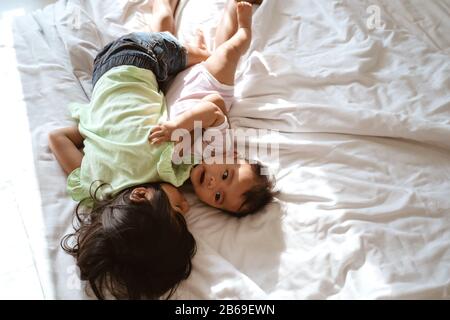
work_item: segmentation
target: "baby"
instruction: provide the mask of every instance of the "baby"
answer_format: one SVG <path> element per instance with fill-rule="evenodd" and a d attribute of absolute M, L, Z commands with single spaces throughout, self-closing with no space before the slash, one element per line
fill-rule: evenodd
<path fill-rule="evenodd" d="M 202 158 L 205 153 L 214 156 L 215 164 L 202 163 L 194 168 L 191 173 L 191 181 L 195 192 L 199 199 L 212 206 L 234 214 L 240 216 L 255 212 L 271 199 L 270 184 L 266 176 L 260 175 L 261 165 L 257 164 L 251 165 L 245 161 L 237 159 L 227 146 L 227 131 L 229 127 L 227 116 L 234 98 L 234 80 L 236 68 L 240 58 L 248 49 L 251 39 L 251 21 L 252 5 L 247 2 L 228 1 L 224 14 L 218 26 L 215 38 L 216 49 L 206 61 L 182 72 L 177 78 L 178 82 L 172 83 L 168 100 L 169 107 L 169 121 L 154 127 L 150 136 L 150 141 L 156 144 L 166 141 L 170 141 L 173 133 L 182 128 L 188 134 L 182 141 L 191 141 L 195 121 L 201 124 L 203 131 L 203 137 L 210 137 L 201 142 L 192 140 L 193 152 L 197 159 Z M 206 48 L 201 34 L 196 45 L 201 48 Z M 170 24 L 170 18 L 166 19 L 170 29 L 174 29 Z M 232 165 L 225 165 L 219 163 L 227 163 Z"/>

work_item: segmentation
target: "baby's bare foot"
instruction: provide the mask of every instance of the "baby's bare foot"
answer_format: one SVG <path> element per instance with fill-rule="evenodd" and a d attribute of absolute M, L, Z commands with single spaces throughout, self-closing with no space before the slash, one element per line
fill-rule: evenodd
<path fill-rule="evenodd" d="M 188 53 L 188 60 L 187 64 L 190 66 L 206 60 L 211 54 L 208 49 L 206 43 L 204 35 L 201 29 L 197 29 L 195 33 L 195 37 L 188 43 L 184 45 Z"/>
<path fill-rule="evenodd" d="M 173 16 L 174 11 L 169 0 L 153 0 L 152 16 L 152 20 L 150 25 L 153 32 L 157 32 L 166 31 L 171 32 L 173 35 L 175 31 Z"/>
<path fill-rule="evenodd" d="M 203 31 L 201 29 L 197 29 L 195 33 L 195 45 L 200 48 L 202 49 L 206 49 L 207 48 L 205 39 Z"/>
<path fill-rule="evenodd" d="M 252 5 L 248 2 L 238 2 L 236 6 L 236 10 L 238 26 L 238 30 L 233 37 L 235 40 L 235 48 L 239 51 L 242 56 L 250 46 L 252 31 L 251 32 L 252 22 Z"/>
<path fill-rule="evenodd" d="M 262 0 L 235 0 L 236 2 L 240 2 L 244 1 L 248 2 L 252 4 L 256 4 L 259 5 L 264 1 Z"/>
<path fill-rule="evenodd" d="M 253 5 L 248 2 L 245 1 L 237 3 L 237 17 L 239 28 L 242 28 L 251 29 L 252 19 L 252 6 Z"/>

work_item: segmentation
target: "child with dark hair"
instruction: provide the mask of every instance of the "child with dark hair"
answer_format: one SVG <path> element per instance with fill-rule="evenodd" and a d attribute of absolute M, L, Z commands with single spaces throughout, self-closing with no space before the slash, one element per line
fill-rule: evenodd
<path fill-rule="evenodd" d="M 88 281 L 95 296 L 100 299 L 106 299 L 108 294 L 118 299 L 157 299 L 164 295 L 168 298 L 172 295 L 181 281 L 187 279 L 192 269 L 191 260 L 196 250 L 196 242 L 188 229 L 183 215 L 179 214 L 170 195 L 174 187 L 169 184 L 148 184 L 126 189 L 113 198 L 100 200 L 93 196 L 94 202 L 91 210 L 84 214 L 80 212 L 81 206 L 77 205 L 76 214 L 77 224 L 74 233 L 66 235 L 62 241 L 62 246 L 65 251 L 75 257 L 81 273 L 81 279 Z"/>
<path fill-rule="evenodd" d="M 257 211 L 272 199 L 271 183 L 261 172 L 261 164 L 251 164 L 232 155 L 232 162 L 193 165 L 189 163 L 173 164 L 175 143 L 170 141 L 172 129 L 182 128 L 191 131 L 194 121 L 201 120 L 205 129 L 226 123 L 227 102 L 218 92 L 204 96 L 190 109 L 159 125 L 159 121 L 166 118 L 166 107 L 164 97 L 160 90 L 172 77 L 185 68 L 205 60 L 201 73 L 217 84 L 232 86 L 237 62 L 249 46 L 251 34 L 251 4 L 244 2 L 237 3 L 230 1 L 225 21 L 235 21 L 229 25 L 224 21 L 221 35 L 224 42 L 211 54 L 202 46 L 188 45 L 183 46 L 169 32 L 137 33 L 126 35 L 109 44 L 99 53 L 94 62 L 92 101 L 87 105 L 74 104 L 70 106 L 72 116 L 79 122 L 78 126 L 60 129 L 49 133 L 49 145 L 68 177 L 68 191 L 72 198 L 91 210 L 87 215 L 80 214 L 77 206 L 78 229 L 64 239 L 63 248 L 76 257 L 82 280 L 88 280 L 97 298 L 104 298 L 108 292 L 117 298 L 157 298 L 167 292 L 171 295 L 180 281 L 187 278 L 191 269 L 191 259 L 195 251 L 195 241 L 186 226 L 183 216 L 190 208 L 183 195 L 177 188 L 190 179 L 197 196 L 207 204 L 238 216 L 243 216 Z M 161 22 L 152 24 L 162 31 L 171 24 L 163 10 L 168 8 L 173 12 L 176 1 L 154 0 L 154 10 L 161 10 L 162 14 L 155 15 Z M 92 180 L 106 182 L 111 189 L 107 192 L 100 188 L 91 196 Z"/>

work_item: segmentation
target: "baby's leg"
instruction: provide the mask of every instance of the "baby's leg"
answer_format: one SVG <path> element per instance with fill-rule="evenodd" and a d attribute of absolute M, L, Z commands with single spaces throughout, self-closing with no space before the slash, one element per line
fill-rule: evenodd
<path fill-rule="evenodd" d="M 230 85 L 234 84 L 235 71 L 240 58 L 248 48 L 250 44 L 251 38 L 252 10 L 252 5 L 247 2 L 238 2 L 236 5 L 236 11 L 235 16 L 237 27 L 237 31 L 227 40 L 220 45 L 205 62 L 205 65 L 209 72 L 220 82 L 224 84 Z"/>
<path fill-rule="evenodd" d="M 154 0 L 153 4 L 152 15 L 151 28 L 153 32 L 160 32 L 167 31 L 175 35 L 174 13 L 178 4 L 179 0 Z"/>
<path fill-rule="evenodd" d="M 236 32 L 238 28 L 238 25 L 236 11 L 236 5 L 239 0 L 228 0 L 225 6 L 224 12 L 217 27 L 215 35 L 215 48 L 219 47 L 222 43 L 231 38 Z M 254 4 L 261 4 L 263 0 L 248 0 L 245 1 Z"/>

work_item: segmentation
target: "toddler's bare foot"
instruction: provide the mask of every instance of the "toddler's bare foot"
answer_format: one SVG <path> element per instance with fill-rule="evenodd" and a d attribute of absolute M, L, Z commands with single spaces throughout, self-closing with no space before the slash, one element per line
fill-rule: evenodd
<path fill-rule="evenodd" d="M 179 0 L 170 0 L 170 4 L 173 12 L 175 12 L 178 6 L 179 2 Z"/>
<path fill-rule="evenodd" d="M 184 45 L 187 51 L 187 58 L 188 56 L 187 67 L 205 60 L 212 54 L 208 50 L 205 40 L 203 32 L 198 28 L 196 31 L 195 37 L 192 42 L 188 43 Z"/>
<path fill-rule="evenodd" d="M 251 4 L 255 4 L 259 5 L 264 1 L 262 0 L 234 0 L 237 2 L 241 2 L 245 1 L 251 3 Z"/>
<path fill-rule="evenodd" d="M 238 24 L 239 28 L 251 29 L 252 19 L 252 6 L 253 5 L 248 2 L 244 1 L 243 2 L 239 2 L 237 5 L 237 16 Z"/>
<path fill-rule="evenodd" d="M 178 1 L 168 0 L 154 0 L 152 13 L 153 15 L 152 19 L 151 26 L 152 31 L 157 32 L 166 31 L 171 32 L 173 35 L 175 30 L 174 24 L 173 13 Z"/>
<path fill-rule="evenodd" d="M 197 29 L 195 35 L 195 42 L 194 42 L 196 46 L 202 49 L 207 49 L 206 43 L 203 31 L 201 29 Z"/>
<path fill-rule="evenodd" d="M 250 44 L 251 40 L 252 14 L 252 5 L 248 2 L 238 2 L 236 6 L 237 19 L 238 25 L 238 30 L 235 36 L 236 41 L 235 44 L 241 55 L 247 50 Z"/>

